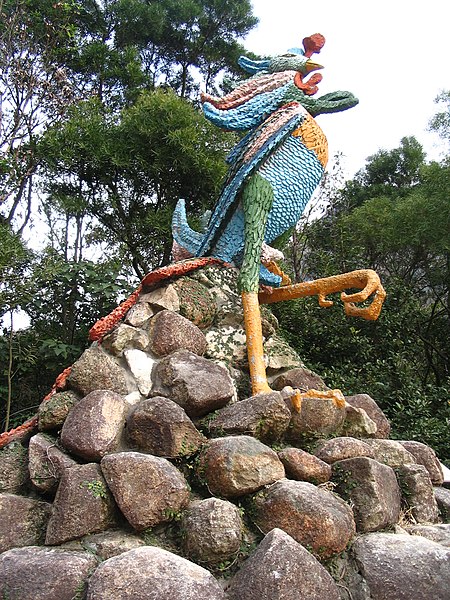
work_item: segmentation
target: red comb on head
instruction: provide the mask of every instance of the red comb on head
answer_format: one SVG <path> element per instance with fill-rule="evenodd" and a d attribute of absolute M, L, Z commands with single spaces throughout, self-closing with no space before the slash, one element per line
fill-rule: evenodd
<path fill-rule="evenodd" d="M 303 39 L 304 55 L 309 58 L 315 53 L 319 53 L 325 43 L 325 38 L 321 33 L 317 33 Z"/>

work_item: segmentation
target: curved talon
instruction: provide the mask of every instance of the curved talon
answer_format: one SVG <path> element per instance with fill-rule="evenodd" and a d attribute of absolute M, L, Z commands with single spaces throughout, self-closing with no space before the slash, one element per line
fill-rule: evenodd
<path fill-rule="evenodd" d="M 345 398 L 342 393 L 339 389 L 326 390 L 322 391 L 311 389 L 300 394 L 300 400 L 308 398 L 331 399 L 335 403 L 336 407 L 341 408 L 345 408 L 346 404 Z"/>
<path fill-rule="evenodd" d="M 326 294 L 320 293 L 318 295 L 318 302 L 321 307 L 326 307 L 326 308 L 331 306 L 334 304 L 333 301 L 330 300 L 326 298 Z"/>

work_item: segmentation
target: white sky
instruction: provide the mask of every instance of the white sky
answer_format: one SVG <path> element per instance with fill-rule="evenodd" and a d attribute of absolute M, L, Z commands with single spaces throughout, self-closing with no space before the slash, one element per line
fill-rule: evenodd
<path fill-rule="evenodd" d="M 259 54 L 272 55 L 283 53 L 292 47 L 302 47 L 301 39 L 314 33 L 322 33 L 327 40 L 320 54 L 312 56 L 325 67 L 321 72 L 323 78 L 316 97 L 335 90 L 349 90 L 359 98 L 359 105 L 345 112 L 319 116 L 318 121 L 328 138 L 331 156 L 339 150 L 345 155 L 344 166 L 348 177 L 364 166 L 366 158 L 381 148 L 390 149 L 398 147 L 402 137 L 413 135 L 422 143 L 429 159 L 439 160 L 443 157 L 444 145 L 436 134 L 427 132 L 429 119 L 438 111 L 434 99 L 442 89 L 450 89 L 450 0 L 320 0 L 316 3 L 299 0 L 252 0 L 255 15 L 260 19 L 259 25 L 244 40 L 245 48 Z"/>

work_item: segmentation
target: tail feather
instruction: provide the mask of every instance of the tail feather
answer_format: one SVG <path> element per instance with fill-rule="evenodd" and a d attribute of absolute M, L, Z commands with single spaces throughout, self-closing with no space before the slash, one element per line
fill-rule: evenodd
<path fill-rule="evenodd" d="M 204 236 L 201 234 L 191 229 L 187 221 L 185 205 L 185 201 L 181 198 L 177 204 L 172 217 L 172 235 L 177 244 L 187 251 L 193 256 L 198 256 L 198 252 Z"/>

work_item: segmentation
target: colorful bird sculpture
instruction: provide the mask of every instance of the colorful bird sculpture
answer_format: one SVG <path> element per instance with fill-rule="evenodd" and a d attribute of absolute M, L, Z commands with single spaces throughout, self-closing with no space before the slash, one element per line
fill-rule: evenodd
<path fill-rule="evenodd" d="M 184 201 L 180 200 L 174 212 L 172 228 L 176 245 L 193 257 L 211 256 L 240 267 L 239 288 L 242 296 L 252 389 L 254 394 L 270 391 L 265 372 L 259 303 L 304 295 L 306 284 L 288 285 L 270 293 L 266 291 L 257 296 L 260 284 L 274 288 L 290 283 L 273 262 L 270 243 L 296 224 L 323 175 L 328 156 L 326 138 L 314 118 L 318 114 L 342 111 L 355 106 L 359 101 L 349 92 L 335 92 L 313 99 L 322 76 L 314 73 L 305 81 L 307 74 L 323 67 L 311 60 L 312 54 L 319 52 L 325 41 L 319 33 L 303 39 L 304 50 L 293 49 L 284 55 L 261 61 L 240 57 L 239 64 L 252 75 L 224 98 L 202 95 L 204 115 L 222 129 L 248 132 L 228 155 L 229 171 L 205 231 L 201 233 L 192 230 L 187 223 Z M 359 314 L 366 318 L 376 318 L 375 312 L 380 310 L 384 292 L 375 273 L 364 271 L 352 279 L 334 280 L 332 285 L 315 289 L 323 306 L 330 304 L 324 297 L 328 293 L 356 287 L 364 291 L 351 295 L 342 295 L 348 314 Z M 364 300 L 375 292 L 376 297 L 370 312 L 367 308 L 356 308 L 353 302 Z M 298 408 L 301 398 L 297 392 L 295 402 Z"/>

